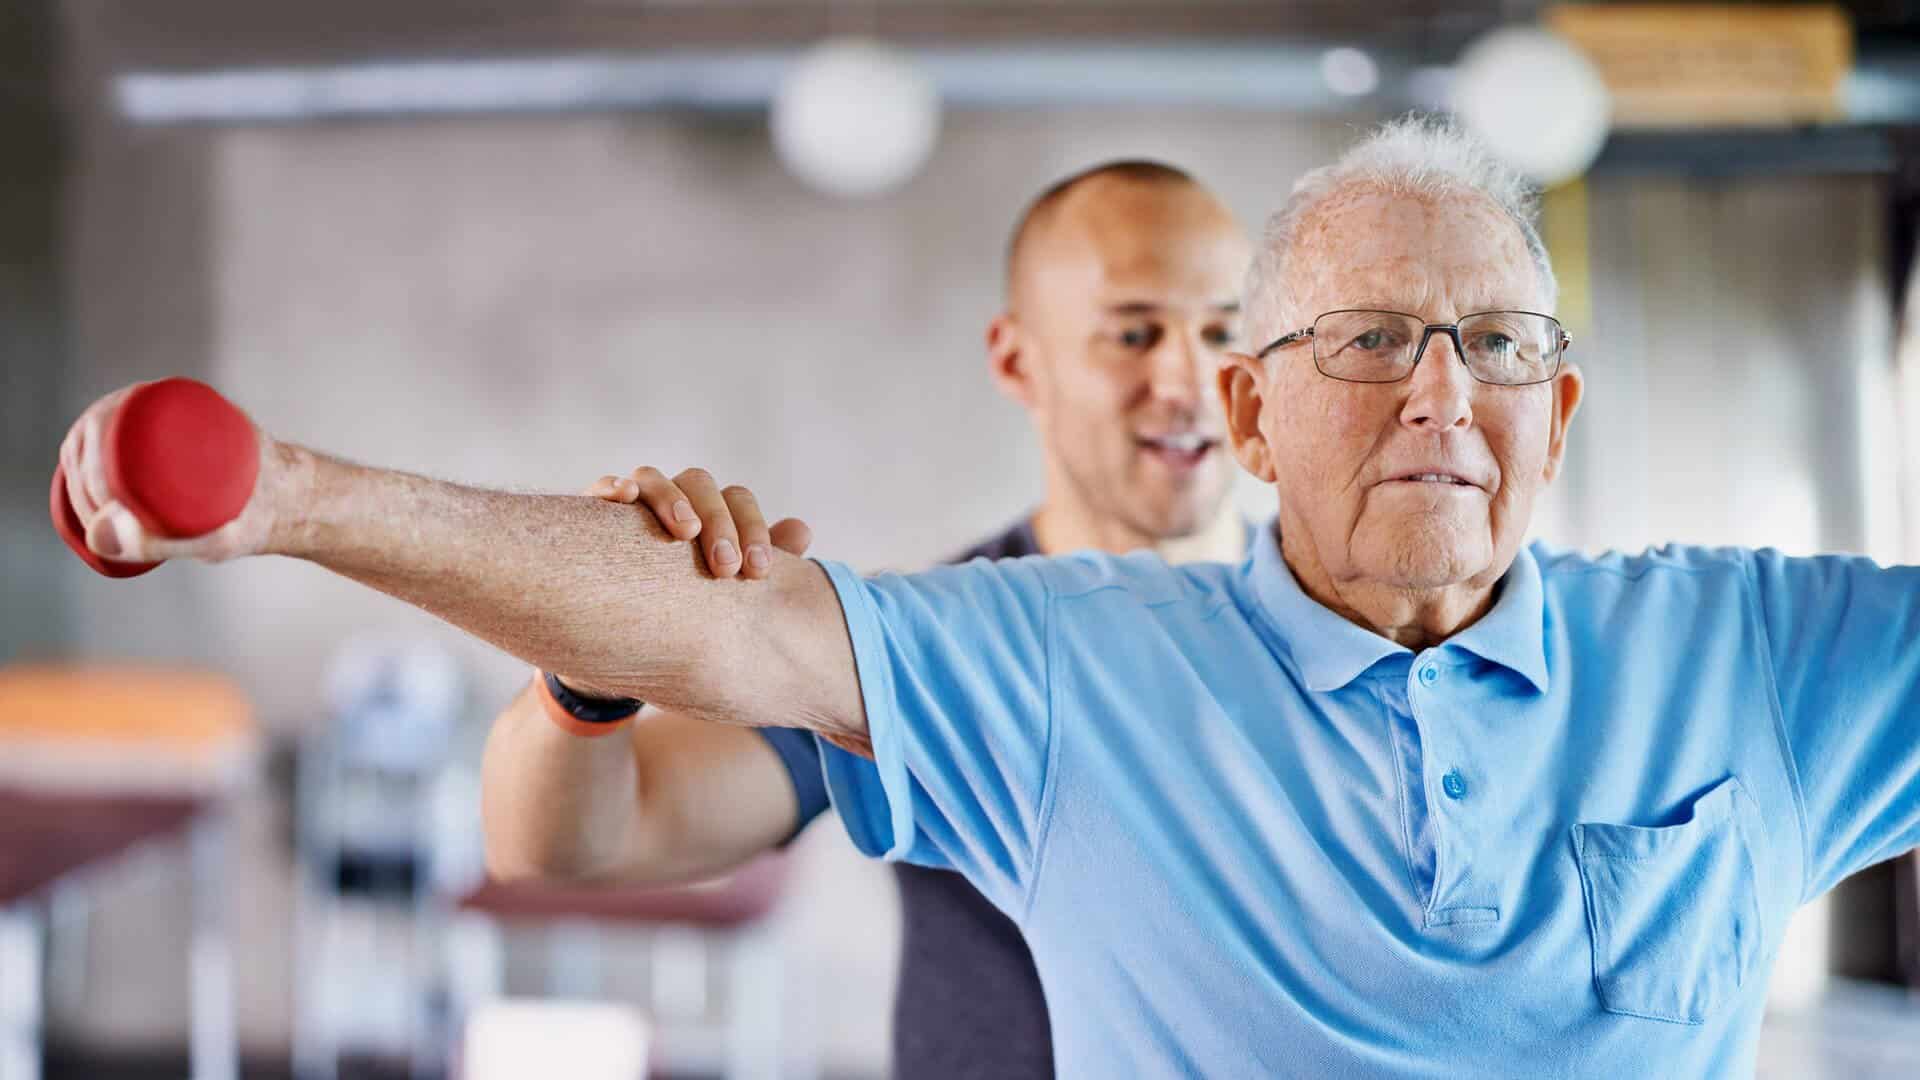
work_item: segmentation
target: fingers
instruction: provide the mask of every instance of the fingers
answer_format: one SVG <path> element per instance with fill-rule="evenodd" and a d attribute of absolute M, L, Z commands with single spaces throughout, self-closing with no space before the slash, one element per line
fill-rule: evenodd
<path fill-rule="evenodd" d="M 683 540 L 690 540 L 704 532 L 703 516 L 697 514 L 687 492 L 654 467 L 640 467 L 632 471 L 629 481 L 635 485 L 638 501 L 648 507 L 662 526 L 675 536 Z"/>
<path fill-rule="evenodd" d="M 737 485 L 721 489 L 705 469 L 688 469 L 670 479 L 653 467 L 640 467 L 628 477 L 602 476 L 585 490 L 586 495 L 613 502 L 644 505 L 671 534 L 682 540 L 702 539 L 702 553 L 710 573 L 719 579 L 740 575 L 752 579 L 765 578 L 772 568 L 774 547 L 800 555 L 811 543 L 811 530 L 795 518 L 778 523 L 778 540 L 770 529 L 752 491 Z"/>
<path fill-rule="evenodd" d="M 762 579 L 770 572 L 772 565 L 772 552 L 767 525 L 755 497 L 749 489 L 737 484 L 724 488 L 721 494 L 732 514 L 744 557 L 744 576 L 753 579 Z"/>
<path fill-rule="evenodd" d="M 149 544 L 144 530 L 132 514 L 117 502 L 108 502 L 96 508 L 92 517 L 86 519 L 85 539 L 88 548 L 103 558 L 113 561 L 132 562 L 160 561 L 148 553 Z"/>
<path fill-rule="evenodd" d="M 103 505 L 111 500 L 106 479 L 106 458 L 103 434 L 104 415 L 96 409 L 88 412 L 83 418 L 82 445 L 79 456 L 82 467 L 82 483 L 84 491 L 94 506 Z"/>
<path fill-rule="evenodd" d="M 775 523 L 770 530 L 770 541 L 774 547 L 789 554 L 797 556 L 803 555 L 810 547 L 813 539 L 810 527 L 805 522 L 795 518 L 787 518 Z"/>
<path fill-rule="evenodd" d="M 193 538 L 169 538 L 152 533 L 128 510 L 117 502 L 108 502 L 99 508 L 95 518 L 86 526 L 85 539 L 88 548 L 110 562 L 155 563 L 179 559 L 218 562 L 259 551 L 264 538 L 259 522 L 245 514 L 210 533 Z"/>
<path fill-rule="evenodd" d="M 601 477 L 582 491 L 583 495 L 618 503 L 631 504 L 637 500 L 639 493 L 638 487 L 630 478 L 606 475 Z"/>
<path fill-rule="evenodd" d="M 127 387 L 101 398 L 88 407 L 73 424 L 62 444 L 60 454 L 68 499 L 82 523 L 90 523 L 102 506 L 111 500 L 106 481 L 103 430 L 107 419 L 133 387 Z"/>
<path fill-rule="evenodd" d="M 70 429 L 61 446 L 59 457 L 66 494 L 78 520 L 83 523 L 90 521 L 97 507 L 87 496 L 81 476 L 80 458 L 84 447 L 84 414 Z"/>
<path fill-rule="evenodd" d="M 700 536 L 709 571 L 717 578 L 729 578 L 738 573 L 743 563 L 739 536 L 730 507 L 710 474 L 705 469 L 693 468 L 684 471 L 673 478 L 673 482 L 686 497 L 698 519 Z"/>

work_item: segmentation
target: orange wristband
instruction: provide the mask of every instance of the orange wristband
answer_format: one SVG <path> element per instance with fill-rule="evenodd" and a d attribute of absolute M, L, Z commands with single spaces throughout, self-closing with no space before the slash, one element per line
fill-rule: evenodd
<path fill-rule="evenodd" d="M 543 672 L 537 673 L 533 681 L 544 711 L 548 718 L 565 732 L 576 736 L 594 738 L 610 735 L 627 729 L 633 716 L 638 710 L 617 719 L 599 720 L 583 719 L 570 711 L 554 697 L 548 676 Z"/>

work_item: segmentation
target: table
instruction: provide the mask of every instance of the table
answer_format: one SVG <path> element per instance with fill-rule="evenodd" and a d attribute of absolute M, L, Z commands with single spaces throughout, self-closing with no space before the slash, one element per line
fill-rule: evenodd
<path fill-rule="evenodd" d="M 90 879 L 131 852 L 158 844 L 184 843 L 191 866 L 193 917 L 186 972 L 192 1021 L 189 1044 L 192 1080 L 237 1080 L 238 1062 L 231 954 L 225 931 L 225 795 L 257 762 L 258 744 L 248 703 L 226 679 L 204 673 L 152 668 L 90 666 L 0 668 L 0 1080 L 39 1080 L 41 1065 L 46 941 L 52 912 L 83 892 Z"/>
<path fill-rule="evenodd" d="M 196 797 L 63 795 L 0 787 L 0 1080 L 38 1078 L 43 992 L 41 982 L 49 904 L 54 890 L 149 844 L 186 841 L 193 864 L 195 915 L 188 983 L 194 1018 L 191 1042 L 192 1075 L 198 1080 L 237 1077 L 232 1032 L 231 969 L 221 915 L 222 848 L 217 807 L 212 800 Z"/>

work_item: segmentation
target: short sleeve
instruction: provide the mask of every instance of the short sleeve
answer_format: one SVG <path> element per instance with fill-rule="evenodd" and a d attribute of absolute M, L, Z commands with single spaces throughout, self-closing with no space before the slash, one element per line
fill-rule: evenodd
<path fill-rule="evenodd" d="M 763 728 L 756 731 L 770 745 L 786 770 L 796 796 L 797 811 L 794 829 L 783 844 L 788 843 L 830 807 L 822 766 L 822 748 L 814 735 L 806 731 L 783 728 Z"/>
<path fill-rule="evenodd" d="M 1801 790 L 1805 817 L 1808 863 L 1803 900 L 1813 899 L 1852 873 L 1920 845 L 1920 567 L 1883 568 L 1861 557 L 1788 558 L 1770 550 L 1752 554 L 1758 604 L 1766 631 L 1783 735 Z"/>
<path fill-rule="evenodd" d="M 870 854 L 961 872 L 992 899 L 1007 906 L 1023 896 L 1033 867 L 1051 729 L 1047 634 L 1049 593 L 1038 558 L 997 562 L 980 561 L 913 574 L 861 578 L 840 564 L 821 562 L 839 595 L 855 654 L 874 758 L 871 763 L 844 753 L 826 755 L 825 772 L 835 805 L 855 844 Z"/>

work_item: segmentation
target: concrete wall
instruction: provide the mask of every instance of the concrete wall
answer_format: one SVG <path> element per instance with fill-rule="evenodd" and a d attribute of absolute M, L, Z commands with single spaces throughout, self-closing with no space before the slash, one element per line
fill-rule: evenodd
<path fill-rule="evenodd" d="M 38 0 L 0 8 L 0 70 L 8 73 L 0 88 L 0 147 L 8 163 L 6 181 L 0 184 L 0 614 L 0 661 L 55 649 L 66 639 L 66 600 L 59 589 L 60 575 L 50 572 L 55 555 L 44 548 L 48 476 L 62 430 L 58 411 L 47 406 L 56 399 L 69 344 L 63 299 L 64 236 L 61 217 L 68 163 L 63 117 L 57 105 L 56 34 L 52 4 Z"/>

